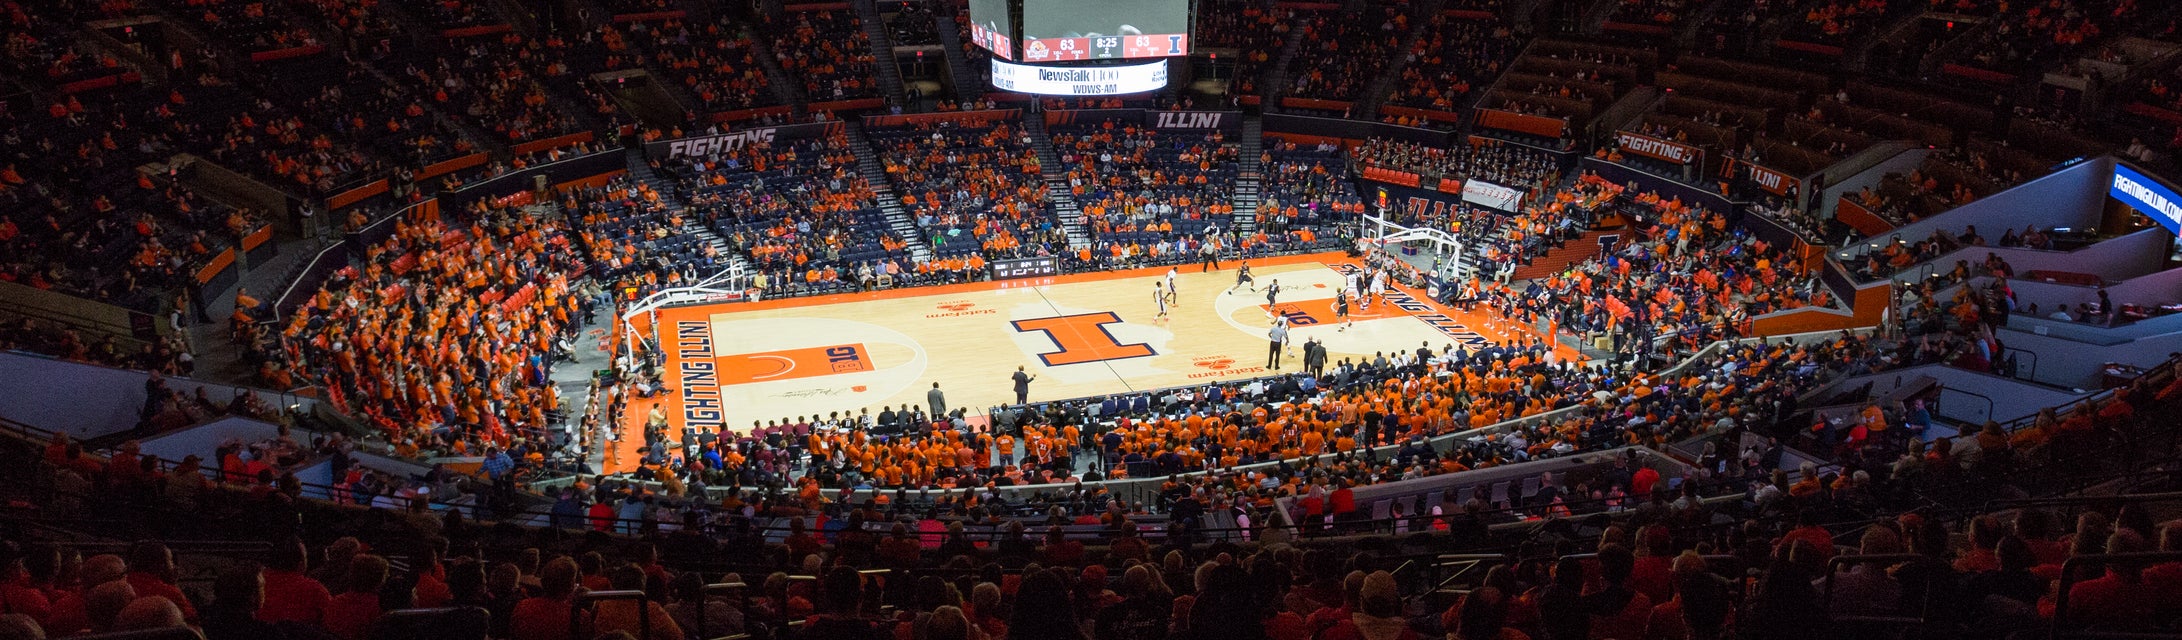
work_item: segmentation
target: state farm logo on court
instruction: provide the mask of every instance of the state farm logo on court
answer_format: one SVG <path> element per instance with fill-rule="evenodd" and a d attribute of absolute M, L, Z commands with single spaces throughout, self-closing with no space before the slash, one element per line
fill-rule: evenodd
<path fill-rule="evenodd" d="M 1224 356 L 1208 356 L 1198 358 L 1193 361 L 1194 366 L 1215 371 L 1225 370 L 1234 364 L 1235 360 L 1233 358 Z"/>
<path fill-rule="evenodd" d="M 997 309 L 979 309 L 974 301 L 948 301 L 935 305 L 937 312 L 929 313 L 924 317 L 931 318 L 942 318 L 993 314 L 997 314 Z"/>

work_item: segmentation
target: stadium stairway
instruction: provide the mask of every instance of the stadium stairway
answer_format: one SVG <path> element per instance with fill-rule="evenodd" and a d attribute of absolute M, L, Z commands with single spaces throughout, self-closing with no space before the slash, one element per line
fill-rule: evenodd
<path fill-rule="evenodd" d="M 1298 27 L 1291 30 L 1278 58 L 1267 68 L 1261 89 L 1261 110 L 1266 113 L 1279 113 L 1278 103 L 1281 97 L 1285 95 L 1289 67 L 1301 48 L 1305 29 Z"/>
<path fill-rule="evenodd" d="M 640 147 L 627 150 L 627 164 L 629 168 L 629 178 L 650 187 L 659 193 L 662 201 L 670 210 L 681 211 L 686 209 L 686 203 L 679 197 L 679 186 L 672 180 L 659 176 L 650 166 Z M 740 250 L 699 221 L 699 216 L 685 215 L 682 229 L 683 233 L 697 238 L 709 246 L 713 247 L 718 255 L 724 256 L 729 266 L 747 269 L 751 266 Z M 701 278 L 713 274 L 700 274 Z"/>
<path fill-rule="evenodd" d="M 799 116 L 807 113 L 807 98 L 802 90 L 800 79 L 790 75 L 780 65 L 770 44 L 756 33 L 754 28 L 746 28 L 744 34 L 748 37 L 754 58 L 758 61 L 777 97 L 790 106 L 793 114 Z"/>
<path fill-rule="evenodd" d="M 876 6 L 875 0 L 853 0 L 852 5 L 860 21 L 874 59 L 874 67 L 883 97 L 888 105 L 902 106 L 906 93 L 885 21 Z M 875 184 L 883 185 L 882 181 L 874 180 Z"/>
<path fill-rule="evenodd" d="M 933 250 L 909 214 L 901 205 L 901 197 L 894 189 L 876 150 L 871 146 L 859 120 L 844 121 L 849 147 L 856 157 L 860 173 L 869 183 L 875 192 L 878 208 L 886 214 L 889 228 L 899 238 L 916 240 L 909 243 L 911 258 L 920 263 L 933 258 Z"/>
<path fill-rule="evenodd" d="M 1263 177 L 1262 157 L 1263 153 L 1263 128 L 1262 117 L 1245 113 L 1239 151 L 1239 168 L 1233 201 L 1233 212 L 1227 228 L 1238 234 L 1253 234 L 1256 229 L 1256 213 L 1260 202 Z"/>
<path fill-rule="evenodd" d="M 1570 266 L 1599 255 L 1601 251 L 1600 238 L 1604 236 L 1620 234 L 1620 230 L 1594 230 L 1587 231 L 1579 238 L 1568 241 L 1563 247 L 1548 250 L 1544 255 L 1535 258 L 1529 265 L 1518 266 L 1514 272 L 1514 280 L 1529 280 L 1547 276 L 1564 270 Z"/>
<path fill-rule="evenodd" d="M 1042 176 L 1047 184 L 1047 197 L 1053 212 L 1067 235 L 1071 249 L 1082 249 L 1091 247 L 1091 237 L 1084 224 L 1083 215 L 1074 199 L 1059 156 L 1053 146 L 1041 115 L 1033 113 L 1024 118 L 1025 129 L 1030 133 L 1034 148 L 1038 154 Z"/>
<path fill-rule="evenodd" d="M 973 100 L 982 96 L 984 89 L 979 79 L 981 75 L 976 72 L 963 48 L 964 44 L 952 11 L 936 11 L 933 15 L 934 24 L 948 67 L 957 101 Z"/>
<path fill-rule="evenodd" d="M 1438 0 L 1427 0 L 1416 5 L 1412 11 L 1411 27 L 1394 51 L 1385 69 L 1369 83 L 1356 98 L 1354 116 L 1361 120 L 1377 120 L 1379 109 L 1410 60 L 1410 56 L 1405 54 L 1416 46 L 1434 16 L 1440 12 L 1445 2 Z"/>

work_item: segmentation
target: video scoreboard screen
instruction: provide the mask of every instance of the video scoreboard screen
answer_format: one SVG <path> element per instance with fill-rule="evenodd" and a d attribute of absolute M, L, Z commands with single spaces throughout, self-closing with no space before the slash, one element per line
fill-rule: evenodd
<path fill-rule="evenodd" d="M 1095 2 L 1080 0 L 1024 0 L 1022 60 L 1033 62 L 1055 62 L 1184 56 L 1189 54 L 1190 27 L 1189 0 L 1102 0 Z"/>
<path fill-rule="evenodd" d="M 1015 60 L 1013 37 L 1015 31 L 1009 11 L 1009 0 L 970 0 L 971 24 L 970 28 L 972 44 L 986 49 L 1003 59 Z"/>

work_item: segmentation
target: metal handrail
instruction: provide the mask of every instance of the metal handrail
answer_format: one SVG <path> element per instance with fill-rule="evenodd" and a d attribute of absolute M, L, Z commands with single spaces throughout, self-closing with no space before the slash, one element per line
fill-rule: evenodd
<path fill-rule="evenodd" d="M 1834 621 L 1866 622 L 1923 625 L 1929 622 L 1930 593 L 1922 604 L 1918 616 L 1849 615 L 1832 615 L 1832 605 L 1841 567 L 1853 564 L 1880 563 L 1897 563 L 1929 558 L 1925 554 L 1905 553 L 1840 555 L 1830 558 L 1827 566 L 1825 591 L 1822 595 L 1822 607 Z"/>
<path fill-rule="evenodd" d="M 1985 414 L 1986 420 L 1992 420 L 1994 417 L 1993 413 L 1996 405 L 1994 399 L 1989 396 L 1979 393 L 1943 384 L 1939 388 L 1943 393 L 1950 392 L 1958 393 L 1978 398 L 1984 400 L 1985 404 Z"/>
<path fill-rule="evenodd" d="M 2063 562 L 2054 601 L 2054 609 L 2049 628 L 2049 638 L 2074 637 L 2165 639 L 2182 637 L 2182 633 L 2135 633 L 2073 629 L 2068 626 L 2070 593 L 2080 569 L 2085 566 L 2105 566 L 2122 563 L 2182 561 L 2182 551 L 2153 551 L 2149 552 L 2086 554 L 2072 556 Z"/>
<path fill-rule="evenodd" d="M 2030 369 L 2028 374 L 2017 371 L 2011 371 L 2010 377 L 2026 380 L 2034 380 L 2038 368 L 2039 354 L 2031 350 L 2014 347 L 2003 347 L 2001 354 L 2004 357 L 2010 353 L 2031 355 Z"/>

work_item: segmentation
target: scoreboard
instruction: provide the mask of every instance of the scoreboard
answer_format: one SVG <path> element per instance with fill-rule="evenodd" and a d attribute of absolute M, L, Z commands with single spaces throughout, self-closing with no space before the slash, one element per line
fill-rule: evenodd
<path fill-rule="evenodd" d="M 1024 59 L 1033 62 L 1048 62 L 1170 57 L 1188 55 L 1188 34 L 1183 34 L 1072 37 L 1027 39 L 1024 48 Z"/>
<path fill-rule="evenodd" d="M 1186 56 L 1192 51 L 1190 0 L 970 0 L 971 41 L 1002 59 L 1037 63 L 1160 58 Z"/>

